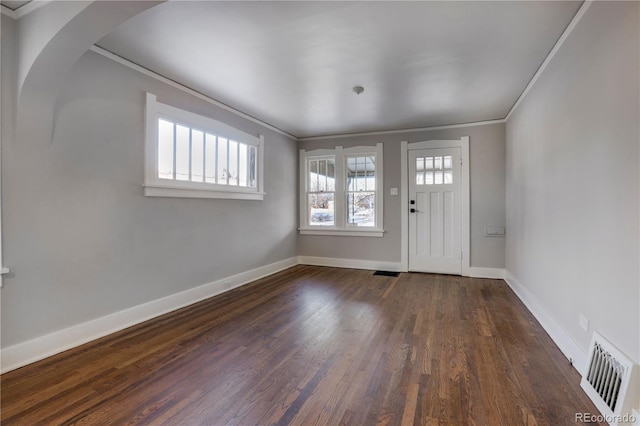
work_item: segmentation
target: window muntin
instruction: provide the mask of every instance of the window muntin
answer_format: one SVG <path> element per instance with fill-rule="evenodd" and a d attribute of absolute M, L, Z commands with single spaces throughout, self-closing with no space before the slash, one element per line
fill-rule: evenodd
<path fill-rule="evenodd" d="M 167 105 L 157 102 L 154 95 L 147 94 L 145 155 L 146 159 L 145 186 L 145 195 L 158 196 L 211 198 L 263 199 L 262 184 L 263 137 L 250 135 L 223 123 Z"/>
<path fill-rule="evenodd" d="M 349 148 L 322 149 L 309 152 L 300 150 L 300 230 L 301 234 L 382 236 L 382 143 L 374 146 L 368 146 Z"/>
<path fill-rule="evenodd" d="M 436 156 L 434 157 L 420 157 L 416 158 L 416 185 L 430 185 L 453 184 L 453 165 L 451 156 Z"/>

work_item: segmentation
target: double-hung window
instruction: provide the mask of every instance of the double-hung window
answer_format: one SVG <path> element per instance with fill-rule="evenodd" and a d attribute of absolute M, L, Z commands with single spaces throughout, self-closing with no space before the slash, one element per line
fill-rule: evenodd
<path fill-rule="evenodd" d="M 374 146 L 364 146 L 349 148 L 337 147 L 333 149 L 323 149 L 311 151 L 300 150 L 300 234 L 323 235 L 369 236 L 379 237 L 383 236 L 383 173 L 382 143 Z"/>
<path fill-rule="evenodd" d="M 262 200 L 264 195 L 262 178 L 263 174 L 263 137 L 251 135 L 213 119 L 157 102 L 155 95 L 147 93 L 146 108 L 145 179 L 145 196 L 204 198 L 224 198 Z"/>

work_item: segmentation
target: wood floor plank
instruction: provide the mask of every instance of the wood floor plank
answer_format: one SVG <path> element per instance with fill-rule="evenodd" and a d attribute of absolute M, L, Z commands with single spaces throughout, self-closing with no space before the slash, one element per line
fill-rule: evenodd
<path fill-rule="evenodd" d="M 1 376 L 1 420 L 3 425 L 113 424 L 222 425 L 546 425 L 573 424 L 576 412 L 598 412 L 579 387 L 579 375 L 520 301 L 502 280 L 485 280 L 433 274 L 404 273 L 397 277 L 373 276 L 371 271 L 307 266 L 298 266 Z"/>
<path fill-rule="evenodd" d="M 411 383 L 408 388 L 405 403 L 401 424 L 402 426 L 413 425 L 416 409 L 418 395 L 419 389 L 419 384 L 415 383 Z"/>

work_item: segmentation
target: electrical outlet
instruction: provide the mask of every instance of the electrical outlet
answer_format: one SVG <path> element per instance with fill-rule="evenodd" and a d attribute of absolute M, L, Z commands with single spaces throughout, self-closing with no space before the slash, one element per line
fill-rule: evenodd
<path fill-rule="evenodd" d="M 504 237 L 505 235 L 505 226 L 486 226 L 485 229 L 485 236 L 490 237 Z"/>
<path fill-rule="evenodd" d="M 586 332 L 590 331 L 589 330 L 589 322 L 587 318 L 582 314 L 579 314 L 579 323 L 581 328 Z"/>

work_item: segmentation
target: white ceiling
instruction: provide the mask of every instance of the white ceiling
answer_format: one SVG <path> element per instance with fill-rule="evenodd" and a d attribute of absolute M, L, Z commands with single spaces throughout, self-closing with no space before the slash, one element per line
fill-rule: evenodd
<path fill-rule="evenodd" d="M 99 46 L 298 137 L 435 126 L 504 118 L 579 8 L 582 2 L 473 1 L 469 2 L 241 2 L 175 1 L 155 7 L 131 19 L 99 42 Z M 355 95 L 351 89 L 356 85 L 365 86 L 364 94 Z"/>

